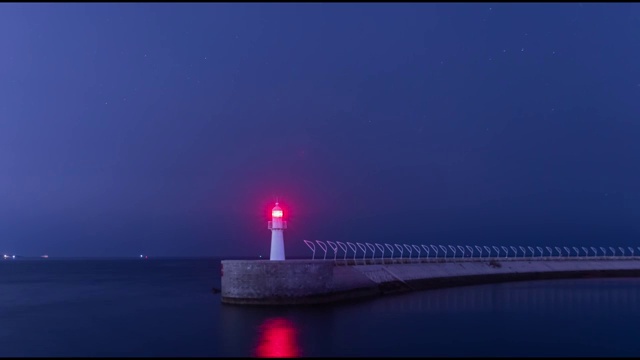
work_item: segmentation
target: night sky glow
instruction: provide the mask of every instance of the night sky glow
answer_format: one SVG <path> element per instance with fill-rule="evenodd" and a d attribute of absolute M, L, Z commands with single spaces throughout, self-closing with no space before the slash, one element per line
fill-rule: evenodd
<path fill-rule="evenodd" d="M 597 246 L 637 241 L 640 221 L 640 5 L 632 3 L 463 4 L 409 3 L 334 4 L 114 3 L 2 3 L 0 13 L 0 252 L 39 256 L 170 256 L 268 256 L 270 211 L 278 197 L 289 225 L 284 238 L 288 256 L 309 255 L 302 239 L 379 243 L 544 246 Z"/>

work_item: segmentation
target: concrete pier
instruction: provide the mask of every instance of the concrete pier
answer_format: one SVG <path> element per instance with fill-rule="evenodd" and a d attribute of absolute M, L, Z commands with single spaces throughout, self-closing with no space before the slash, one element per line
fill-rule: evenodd
<path fill-rule="evenodd" d="M 604 257 L 598 258 L 554 257 L 550 258 L 489 258 L 445 259 L 395 259 L 393 263 L 388 258 L 384 264 L 379 258 L 374 263 L 370 260 L 349 261 L 317 260 L 286 260 L 282 261 L 254 260 L 222 260 L 221 302 L 231 304 L 264 305 L 320 304 L 399 292 L 445 287 L 512 281 L 596 277 L 631 277 L 640 276 L 640 257 Z"/>

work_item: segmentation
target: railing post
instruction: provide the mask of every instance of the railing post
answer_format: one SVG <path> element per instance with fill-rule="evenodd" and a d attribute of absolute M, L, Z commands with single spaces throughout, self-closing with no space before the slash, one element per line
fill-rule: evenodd
<path fill-rule="evenodd" d="M 353 252 L 354 253 L 353 255 L 354 265 L 356 265 L 356 252 L 357 250 L 356 245 L 350 242 L 348 242 L 346 243 Z"/>
<path fill-rule="evenodd" d="M 380 250 L 382 255 L 381 256 L 382 263 L 383 265 L 385 264 L 384 257 L 384 246 L 380 244 L 376 243 L 375 246 Z"/>
<path fill-rule="evenodd" d="M 393 263 L 393 259 L 394 249 L 392 245 L 388 244 L 385 243 L 385 246 L 390 250 L 391 254 L 391 263 Z"/>
<path fill-rule="evenodd" d="M 365 245 L 360 243 L 356 243 L 356 244 L 363 252 L 363 264 L 366 265 L 366 249 Z M 355 261 L 355 256 L 354 259 Z"/>
<path fill-rule="evenodd" d="M 366 243 L 366 245 L 372 252 L 372 256 L 371 261 L 372 259 L 372 264 L 375 263 L 375 249 L 374 245 L 370 244 L 371 243 Z"/>
<path fill-rule="evenodd" d="M 456 247 L 460 250 L 461 254 L 461 256 L 463 259 L 465 255 L 464 252 L 464 247 L 463 247 L 459 245 Z"/>
<path fill-rule="evenodd" d="M 327 250 L 327 245 L 322 242 L 318 240 L 316 240 L 316 242 L 319 246 L 324 252 L 324 256 L 323 260 L 326 260 Z"/>
<path fill-rule="evenodd" d="M 500 252 L 498 247 L 497 246 L 493 246 L 493 250 L 495 250 L 496 254 L 496 258 L 500 258 Z"/>
<path fill-rule="evenodd" d="M 511 249 L 514 253 L 514 257 L 517 258 L 517 250 L 514 246 L 510 246 Z"/>
<path fill-rule="evenodd" d="M 403 251 L 404 251 L 402 247 L 403 246 L 397 245 L 399 244 L 394 244 L 396 248 L 397 248 L 400 253 L 400 263 L 401 263 L 405 262 L 403 260 Z"/>
<path fill-rule="evenodd" d="M 427 259 L 429 259 L 430 253 L 429 246 L 427 245 L 421 245 L 422 247 L 425 251 L 427 255 Z"/>
<path fill-rule="evenodd" d="M 307 240 L 303 240 L 305 244 L 309 247 L 312 252 L 312 260 L 315 260 L 315 244 L 312 242 Z"/>
<path fill-rule="evenodd" d="M 442 250 L 444 254 L 444 258 L 446 259 L 447 258 L 447 254 L 446 247 L 442 245 L 439 245 L 440 249 Z"/>
<path fill-rule="evenodd" d="M 347 252 L 347 245 L 341 242 L 336 242 L 341 249 L 342 249 L 344 253 L 344 257 L 343 259 L 345 263 L 346 266 L 347 262 L 346 260 Z"/>
<path fill-rule="evenodd" d="M 337 263 L 337 255 L 338 245 L 331 241 L 327 241 L 327 245 L 328 243 L 334 253 L 334 262 Z"/>
<path fill-rule="evenodd" d="M 411 260 L 412 250 L 410 246 L 406 244 L 403 244 L 406 249 L 408 250 L 409 254 L 409 262 L 411 262 Z"/>
<path fill-rule="evenodd" d="M 418 254 L 418 258 L 419 262 L 421 262 L 420 257 L 421 259 L 421 251 L 420 247 L 416 245 L 412 245 L 412 247 L 416 250 Z"/>

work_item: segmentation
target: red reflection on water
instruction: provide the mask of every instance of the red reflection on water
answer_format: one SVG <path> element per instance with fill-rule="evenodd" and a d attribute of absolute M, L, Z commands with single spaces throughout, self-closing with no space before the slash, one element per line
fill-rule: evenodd
<path fill-rule="evenodd" d="M 255 357 L 300 357 L 300 350 L 297 343 L 297 330 L 292 322 L 284 318 L 272 318 L 266 320 L 260 327 L 257 346 L 255 352 Z"/>

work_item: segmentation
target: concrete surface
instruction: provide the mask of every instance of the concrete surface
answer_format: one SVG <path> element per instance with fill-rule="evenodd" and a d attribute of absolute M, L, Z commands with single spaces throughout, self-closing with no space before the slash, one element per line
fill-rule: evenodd
<path fill-rule="evenodd" d="M 222 260 L 222 302 L 232 304 L 274 305 L 315 304 L 332 302 L 398 292 L 444 287 L 500 282 L 567 278 L 640 276 L 640 257 L 610 257 L 606 258 L 545 258 L 441 259 L 388 262 L 384 264 L 378 259 L 378 264 L 371 262 L 352 265 L 347 262 L 328 260 L 287 260 L 283 261 L 255 260 Z"/>

